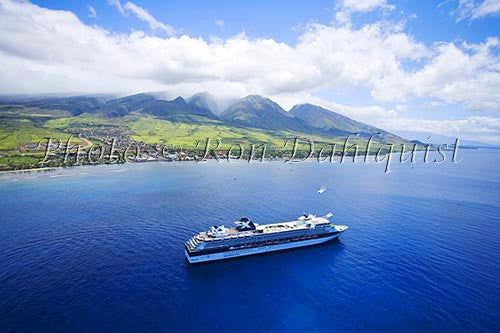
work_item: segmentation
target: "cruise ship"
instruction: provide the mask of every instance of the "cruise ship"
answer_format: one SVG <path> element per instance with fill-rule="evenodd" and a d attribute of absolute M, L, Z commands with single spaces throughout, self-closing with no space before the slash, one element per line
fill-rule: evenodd
<path fill-rule="evenodd" d="M 333 215 L 329 213 L 321 217 L 310 214 L 305 214 L 299 217 L 294 221 L 258 225 L 247 218 L 241 218 L 233 228 L 228 228 L 223 225 L 219 226 L 212 226 L 209 231 L 199 233 L 188 240 L 185 244 L 185 253 L 187 260 L 191 263 L 198 263 L 232 258 L 249 255 L 265 253 L 313 245 L 326 242 L 338 238 L 343 231 L 348 230 L 347 226 L 333 224 L 328 219 Z"/>

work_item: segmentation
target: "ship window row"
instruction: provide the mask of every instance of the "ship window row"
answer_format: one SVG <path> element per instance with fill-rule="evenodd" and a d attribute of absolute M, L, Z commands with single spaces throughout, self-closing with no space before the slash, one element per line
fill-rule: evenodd
<path fill-rule="evenodd" d="M 313 235 L 311 235 L 296 237 L 277 239 L 271 239 L 263 241 L 246 243 L 240 245 L 240 247 L 254 247 L 266 245 L 271 245 L 285 243 L 297 241 L 299 241 L 311 239 L 318 238 L 317 234 Z"/>
<path fill-rule="evenodd" d="M 291 232 L 291 234 L 287 235 L 289 237 L 281 238 L 273 238 L 277 236 L 275 235 L 258 236 L 258 239 L 252 238 L 254 239 L 246 238 L 248 239 L 228 240 L 227 241 L 221 240 L 214 242 L 205 243 L 205 247 L 215 247 L 222 244 L 230 244 L 234 246 L 237 246 L 250 243 L 259 243 L 259 244 L 267 242 L 273 242 L 281 239 L 284 240 L 288 239 L 294 240 L 307 239 L 318 236 L 318 234 L 310 235 L 304 235 L 302 230 L 302 233 L 296 232 Z M 256 242 L 247 242 L 251 240 L 256 240 Z"/>

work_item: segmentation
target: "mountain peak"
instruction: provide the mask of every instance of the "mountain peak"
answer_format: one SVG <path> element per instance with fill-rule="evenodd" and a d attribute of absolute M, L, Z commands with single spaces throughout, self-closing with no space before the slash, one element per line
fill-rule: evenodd
<path fill-rule="evenodd" d="M 260 95 L 254 94 L 250 94 L 252 95 L 248 95 L 242 98 L 244 100 L 271 100 L 268 98 Z"/>
<path fill-rule="evenodd" d="M 201 98 L 207 98 L 214 99 L 214 96 L 208 92 L 206 91 L 202 91 L 204 92 L 200 92 L 196 93 L 189 98 L 189 102 L 190 101 L 194 99 Z"/>
<path fill-rule="evenodd" d="M 187 104 L 184 98 L 180 96 L 179 96 L 172 101 L 180 105 L 187 105 Z"/>
<path fill-rule="evenodd" d="M 206 92 L 201 92 L 195 94 L 188 99 L 188 105 L 194 108 L 203 109 L 207 110 L 215 114 L 219 109 L 219 108 L 215 99 L 210 93 Z"/>
<path fill-rule="evenodd" d="M 248 95 L 240 99 L 242 101 L 259 102 L 259 101 L 264 102 L 270 102 L 275 103 L 275 102 L 268 98 L 260 95 L 252 94 L 253 95 Z"/>
<path fill-rule="evenodd" d="M 288 116 L 288 114 L 280 105 L 273 101 L 269 98 L 258 95 L 249 95 L 239 100 L 236 104 L 232 106 L 244 105 L 252 107 L 258 110 L 269 112 L 273 111 L 282 113 Z"/>
<path fill-rule="evenodd" d="M 268 98 L 257 95 L 249 95 L 239 100 L 228 108 L 221 114 L 221 118 L 228 123 L 240 126 L 254 127 L 272 130 L 282 130 L 307 131 L 308 127 L 299 120 L 295 118 L 275 102 Z"/>

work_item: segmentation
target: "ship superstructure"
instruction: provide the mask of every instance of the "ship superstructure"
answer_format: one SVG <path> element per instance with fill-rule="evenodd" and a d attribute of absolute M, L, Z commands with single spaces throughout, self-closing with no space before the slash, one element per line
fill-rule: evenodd
<path fill-rule="evenodd" d="M 233 228 L 228 228 L 223 225 L 219 226 L 213 226 L 206 232 L 201 232 L 188 240 L 185 244 L 185 253 L 189 263 L 194 263 L 231 258 L 248 255 L 277 251 L 323 243 L 338 238 L 342 232 L 348 229 L 348 227 L 331 223 L 329 219 L 333 214 L 329 213 L 321 218 L 311 214 L 304 214 L 294 221 L 266 224 L 257 224 L 247 218 L 241 218 Z"/>

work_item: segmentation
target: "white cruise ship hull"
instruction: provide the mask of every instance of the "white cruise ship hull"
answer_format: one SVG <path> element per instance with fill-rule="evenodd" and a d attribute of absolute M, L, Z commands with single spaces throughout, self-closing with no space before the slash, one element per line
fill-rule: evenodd
<path fill-rule="evenodd" d="M 330 241 L 335 239 L 339 237 L 340 233 L 334 235 L 326 237 L 310 239 L 306 240 L 277 244 L 263 246 L 252 248 L 250 248 L 214 253 L 204 255 L 190 256 L 185 250 L 186 257 L 190 263 L 197 263 L 220 260 L 234 258 L 244 256 L 266 253 L 277 251 L 284 250 L 301 247 L 314 245 Z"/>

